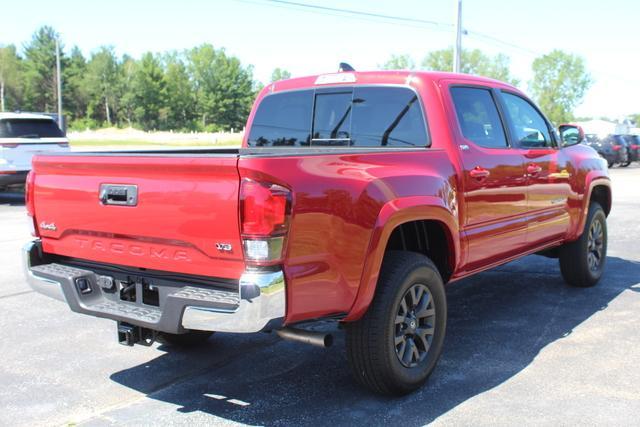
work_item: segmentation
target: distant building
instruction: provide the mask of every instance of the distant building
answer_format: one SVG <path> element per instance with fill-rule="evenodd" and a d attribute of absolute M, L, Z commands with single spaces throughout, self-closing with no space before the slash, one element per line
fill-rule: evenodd
<path fill-rule="evenodd" d="M 586 134 L 594 134 L 600 136 L 604 136 L 612 134 L 629 134 L 631 130 L 631 124 L 627 121 L 621 123 L 598 119 L 584 121 L 575 123 L 583 128 Z"/>

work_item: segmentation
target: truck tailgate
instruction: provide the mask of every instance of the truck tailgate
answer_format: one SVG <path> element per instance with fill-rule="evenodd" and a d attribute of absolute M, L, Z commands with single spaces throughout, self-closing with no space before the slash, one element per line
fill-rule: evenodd
<path fill-rule="evenodd" d="M 239 176 L 237 167 L 238 157 L 234 154 L 198 156 L 178 155 L 149 155 L 137 154 L 124 156 L 104 155 L 39 156 L 34 158 L 33 167 L 35 172 L 34 193 L 35 217 L 43 243 L 44 252 L 92 261 L 149 269 L 233 279 L 239 278 L 244 268 L 238 221 Z M 137 195 L 137 202 L 133 205 L 106 204 L 99 191 L 105 185 L 110 189 L 133 188 Z"/>

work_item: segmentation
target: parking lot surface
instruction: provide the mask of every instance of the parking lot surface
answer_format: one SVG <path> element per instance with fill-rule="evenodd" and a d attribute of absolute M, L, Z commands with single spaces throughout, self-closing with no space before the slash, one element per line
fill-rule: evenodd
<path fill-rule="evenodd" d="M 628 168 L 613 168 L 614 204 L 609 220 L 609 255 L 605 274 L 598 287 L 587 289 L 570 288 L 563 283 L 556 260 L 531 256 L 448 286 L 449 320 L 445 348 L 439 365 L 424 388 L 404 398 L 378 398 L 355 386 L 350 379 L 341 332 L 337 332 L 335 347 L 322 349 L 279 340 L 274 334 L 233 335 L 216 333 L 204 347 L 178 352 L 161 345 L 126 347 L 117 344 L 115 322 L 72 313 L 66 305 L 32 292 L 23 279 L 20 262 L 20 247 L 30 238 L 20 194 L 3 194 L 0 203 L 0 425 L 152 425 L 156 424 L 341 425 L 519 425 L 637 425 L 640 414 L 640 168 L 636 163 Z"/>

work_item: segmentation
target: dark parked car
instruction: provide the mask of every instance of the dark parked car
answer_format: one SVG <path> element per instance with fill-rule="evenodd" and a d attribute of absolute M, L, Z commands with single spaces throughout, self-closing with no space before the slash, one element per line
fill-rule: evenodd
<path fill-rule="evenodd" d="M 640 161 L 640 135 L 625 135 L 624 138 L 628 145 L 629 161 L 631 162 L 636 161 Z"/>
<path fill-rule="evenodd" d="M 613 150 L 618 152 L 619 158 L 619 162 L 620 166 L 625 167 L 629 166 L 632 162 L 630 154 L 630 145 L 627 141 L 623 135 L 612 135 L 612 146 Z"/>
<path fill-rule="evenodd" d="M 592 134 L 586 134 L 586 144 L 595 149 L 601 157 L 603 157 L 607 162 L 610 169 L 615 164 L 619 164 L 622 166 L 627 166 L 630 164 L 629 153 L 627 148 L 628 146 L 622 135 L 609 135 L 601 139 L 598 135 Z"/>

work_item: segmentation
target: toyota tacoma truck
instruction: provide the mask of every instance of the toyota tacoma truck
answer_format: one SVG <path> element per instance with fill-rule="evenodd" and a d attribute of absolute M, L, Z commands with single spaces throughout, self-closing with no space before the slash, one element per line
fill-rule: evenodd
<path fill-rule="evenodd" d="M 196 343 L 216 332 L 236 333 L 273 332 L 284 338 L 329 346 L 331 335 L 308 327 L 317 320 L 332 321 L 345 330 L 348 361 L 356 381 L 380 394 L 406 394 L 421 386 L 432 372 L 441 353 L 447 320 L 445 285 L 532 253 L 558 258 L 564 281 L 579 288 L 595 285 L 603 274 L 607 248 L 606 218 L 611 208 L 611 189 L 606 162 L 582 141 L 585 135 L 578 126 L 567 124 L 555 129 L 533 102 L 512 85 L 485 78 L 452 73 L 387 71 L 383 72 L 343 72 L 278 81 L 262 89 L 250 114 L 241 148 L 167 151 L 64 153 L 35 156 L 27 184 L 26 206 L 36 239 L 23 249 L 27 280 L 36 291 L 66 302 L 73 311 L 117 321 L 118 337 L 123 344 L 148 344 L 157 339 L 170 345 Z"/>

